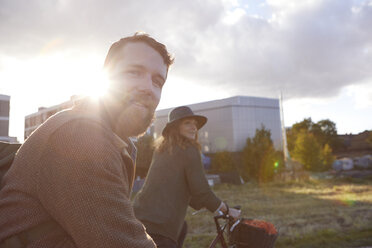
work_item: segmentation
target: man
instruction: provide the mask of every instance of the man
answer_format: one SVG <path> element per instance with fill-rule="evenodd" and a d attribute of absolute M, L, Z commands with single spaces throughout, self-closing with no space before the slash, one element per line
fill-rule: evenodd
<path fill-rule="evenodd" d="M 150 124 L 160 99 L 162 88 L 166 80 L 169 67 L 173 61 L 165 46 L 145 34 L 137 34 L 124 38 L 112 45 L 106 58 L 105 67 L 110 80 L 109 94 L 97 104 L 84 100 L 70 110 L 63 111 L 50 118 L 29 137 L 21 147 L 12 166 L 3 179 L 0 195 L 0 248 L 8 247 L 155 247 L 153 242 L 146 233 L 142 224 L 135 218 L 129 199 L 134 176 L 134 167 L 135 149 L 128 138 L 143 133 Z"/>

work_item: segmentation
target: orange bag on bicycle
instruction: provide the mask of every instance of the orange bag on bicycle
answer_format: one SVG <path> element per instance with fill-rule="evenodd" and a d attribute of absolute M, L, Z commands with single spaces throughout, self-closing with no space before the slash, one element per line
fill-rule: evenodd
<path fill-rule="evenodd" d="M 262 220 L 246 219 L 242 218 L 236 222 L 231 226 L 230 231 L 230 239 L 232 243 L 236 245 L 237 248 L 272 248 L 278 235 L 278 232 L 273 224 Z"/>

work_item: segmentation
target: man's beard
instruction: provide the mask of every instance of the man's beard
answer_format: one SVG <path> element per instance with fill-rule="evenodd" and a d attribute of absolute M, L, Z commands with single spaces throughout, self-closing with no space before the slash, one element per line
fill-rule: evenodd
<path fill-rule="evenodd" d="M 140 93 L 133 93 L 128 95 L 120 101 L 120 106 L 117 112 L 118 114 L 116 118 L 115 125 L 115 131 L 121 138 L 139 136 L 143 135 L 154 120 L 154 116 L 155 108 L 153 103 L 153 99 L 149 95 Z M 136 107 L 136 104 L 140 104 L 147 110 L 144 116 L 142 111 L 138 111 L 138 107 Z"/>
<path fill-rule="evenodd" d="M 130 137 L 143 136 L 141 135 L 145 134 L 148 128 L 152 123 L 154 120 L 154 112 L 150 111 L 148 111 L 146 115 L 142 118 L 140 120 L 137 116 L 137 118 L 133 118 L 134 114 L 138 116 L 138 114 L 131 111 L 128 113 L 130 111 L 125 111 L 124 110 L 122 119 L 123 118 L 125 119 L 125 123 L 122 127 L 118 127 L 123 129 L 122 132 L 125 133 L 125 136 Z M 118 124 L 121 122 L 119 119 L 118 123 Z"/>

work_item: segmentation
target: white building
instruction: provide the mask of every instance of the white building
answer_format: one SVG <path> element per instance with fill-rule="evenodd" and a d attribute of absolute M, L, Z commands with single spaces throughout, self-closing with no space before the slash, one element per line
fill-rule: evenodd
<path fill-rule="evenodd" d="M 10 100 L 10 96 L 4 95 L 0 95 L 0 140 L 3 141 L 8 141 L 9 125 L 9 120 Z"/>
<path fill-rule="evenodd" d="M 188 105 L 194 113 L 206 116 L 208 120 L 207 124 L 199 131 L 199 140 L 202 146 L 202 151 L 206 153 L 211 153 L 225 150 L 233 152 L 240 151 L 244 148 L 247 138 L 253 138 L 257 129 L 261 129 L 262 125 L 267 129 L 271 131 L 271 137 L 276 149 L 282 150 L 282 136 L 279 101 L 278 99 L 244 96 L 237 96 L 228 98 Z M 25 117 L 25 139 L 40 125 L 49 117 L 59 111 L 65 109 L 72 107 L 74 103 L 80 97 L 71 97 L 70 101 L 65 102 L 48 108 L 39 108 L 38 112 L 29 115 Z M 153 133 L 154 137 L 158 138 L 168 119 L 168 114 L 171 108 L 156 111 L 156 118 L 153 126 L 148 131 Z"/>
<path fill-rule="evenodd" d="M 12 143 L 16 143 L 18 142 L 16 137 L 10 137 L 9 134 L 9 124 L 10 104 L 10 96 L 0 94 L 0 141 L 3 141 Z"/>
<path fill-rule="evenodd" d="M 39 107 L 38 112 L 30 114 L 25 117 L 25 122 L 24 139 L 25 139 L 35 130 L 50 117 L 59 111 L 73 107 L 75 101 L 81 98 L 80 96 L 71 96 L 70 100 L 57 105 L 52 106 L 47 108 L 45 107 Z"/>
<path fill-rule="evenodd" d="M 236 96 L 228 98 L 188 105 L 195 114 L 203 115 L 208 118 L 208 122 L 199 132 L 199 140 L 202 146 L 202 151 L 207 153 L 226 150 L 232 152 L 241 151 L 244 147 L 246 143 L 246 139 L 254 137 L 256 129 L 260 129 L 262 125 L 267 129 L 271 131 L 271 137 L 276 149 L 282 150 L 282 136 L 279 100 L 275 99 L 257 97 L 243 96 Z M 168 114 L 171 109 L 157 110 L 153 130 L 155 138 L 158 138 L 168 119 Z"/>

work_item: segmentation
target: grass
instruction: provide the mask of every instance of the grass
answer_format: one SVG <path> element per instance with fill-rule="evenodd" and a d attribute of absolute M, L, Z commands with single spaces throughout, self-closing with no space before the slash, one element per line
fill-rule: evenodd
<path fill-rule="evenodd" d="M 328 247 L 354 247 L 372 245 L 372 179 L 320 179 L 303 182 L 281 183 L 273 183 L 261 185 L 249 183 L 240 186 L 223 184 L 215 186 L 213 190 L 220 198 L 228 202 L 230 206 L 238 205 L 242 206 L 242 216 L 269 221 L 273 223 L 279 230 L 279 236 L 274 247 Z M 189 226 L 188 235 L 185 242 L 184 247 L 207 247 L 216 234 L 212 213 L 204 212 L 192 216 L 194 210 L 189 209 L 186 218 Z"/>

